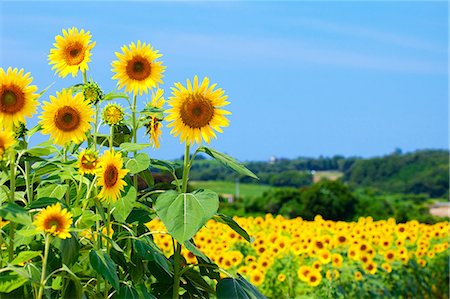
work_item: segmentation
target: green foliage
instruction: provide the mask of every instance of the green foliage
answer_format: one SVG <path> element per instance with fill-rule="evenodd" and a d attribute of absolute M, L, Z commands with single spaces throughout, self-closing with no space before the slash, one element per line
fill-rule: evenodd
<path fill-rule="evenodd" d="M 449 151 L 429 150 L 427 151 L 419 151 L 402 155 L 394 154 L 379 158 L 365 159 L 356 161 L 351 168 L 345 172 L 345 180 L 354 185 L 366 187 L 373 187 L 391 193 L 412 193 L 417 194 L 424 193 L 434 198 L 443 197 L 448 197 L 449 183 Z"/>

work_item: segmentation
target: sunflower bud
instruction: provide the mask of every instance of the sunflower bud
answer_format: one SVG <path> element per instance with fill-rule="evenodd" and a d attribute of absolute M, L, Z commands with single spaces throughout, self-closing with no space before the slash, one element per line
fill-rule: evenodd
<path fill-rule="evenodd" d="M 24 122 L 19 122 L 14 128 L 14 135 L 15 139 L 17 139 L 24 138 L 28 130 Z"/>
<path fill-rule="evenodd" d="M 83 89 L 83 93 L 85 100 L 94 105 L 98 103 L 103 97 L 103 94 L 101 89 L 96 82 L 89 82 L 84 85 Z"/>
<path fill-rule="evenodd" d="M 112 104 L 108 104 L 104 109 L 102 113 L 102 118 L 104 122 L 111 126 L 116 125 L 120 123 L 124 120 L 124 113 L 125 115 L 123 108 L 119 105 L 114 103 Z"/>

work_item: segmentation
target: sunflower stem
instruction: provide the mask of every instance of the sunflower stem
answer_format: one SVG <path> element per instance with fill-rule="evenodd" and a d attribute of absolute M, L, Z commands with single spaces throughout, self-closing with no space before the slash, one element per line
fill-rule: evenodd
<path fill-rule="evenodd" d="M 94 130 L 93 134 L 94 140 L 94 149 L 97 150 L 97 138 L 98 124 L 99 110 L 99 106 L 97 102 L 95 105 L 95 117 Z"/>
<path fill-rule="evenodd" d="M 70 184 L 71 182 L 69 178 L 68 180 L 67 178 L 66 183 L 68 187 L 66 193 L 66 203 L 69 208 L 70 204 Z M 68 153 L 68 145 L 64 147 L 63 151 L 64 153 L 63 157 L 63 161 L 65 164 L 68 160 L 67 151 Z"/>
<path fill-rule="evenodd" d="M 83 79 L 83 83 L 86 84 L 87 82 L 87 78 L 86 71 L 82 71 Z"/>
<path fill-rule="evenodd" d="M 109 146 L 112 152 L 113 149 L 113 145 L 114 131 L 114 125 L 111 125 L 110 130 Z"/>
<path fill-rule="evenodd" d="M 16 154 L 14 148 L 10 149 L 10 202 L 13 203 L 15 202 L 15 172 L 15 168 L 16 164 L 15 157 Z M 14 251 L 14 244 L 15 228 L 15 224 L 12 222 L 10 222 L 9 239 L 9 261 L 13 261 Z"/>
<path fill-rule="evenodd" d="M 25 183 L 27 187 L 26 189 L 27 195 L 28 203 L 31 203 L 33 200 L 33 185 L 34 184 L 30 183 L 30 165 L 29 161 L 25 160 Z M 28 148 L 28 144 L 24 135 L 23 139 L 24 145 L 24 149 L 26 149 Z"/>
<path fill-rule="evenodd" d="M 137 96 L 135 92 L 133 98 L 132 112 L 132 116 L 133 134 L 133 141 L 136 145 L 137 141 L 137 134 L 138 126 L 136 118 L 136 116 Z M 137 192 L 138 190 L 138 185 L 137 176 L 135 173 L 133 176 L 133 184 L 136 190 Z M 137 151 L 134 151 L 134 157 L 136 157 L 137 153 Z"/>
<path fill-rule="evenodd" d="M 46 271 L 48 255 L 50 243 L 50 236 L 46 235 L 44 235 L 45 243 L 44 251 L 44 255 L 42 263 L 42 270 L 41 274 L 40 285 L 38 294 L 37 299 L 41 299 L 42 297 L 45 286 L 46 276 Z"/>
<path fill-rule="evenodd" d="M 175 241 L 174 244 L 174 282 L 172 298 L 174 299 L 178 299 L 179 293 L 179 287 L 181 274 L 180 269 L 180 261 L 182 245 Z M 186 143 L 185 149 L 183 169 L 182 186 L 182 193 L 187 193 L 187 186 L 190 167 L 190 144 Z"/>

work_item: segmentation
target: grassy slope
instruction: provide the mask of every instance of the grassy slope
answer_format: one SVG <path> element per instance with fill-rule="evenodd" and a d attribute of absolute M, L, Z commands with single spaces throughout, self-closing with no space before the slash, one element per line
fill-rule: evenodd
<path fill-rule="evenodd" d="M 190 184 L 195 188 L 211 189 L 219 194 L 230 194 L 234 195 L 236 191 L 236 185 L 234 182 L 222 181 L 191 181 Z M 240 196 L 249 197 L 255 197 L 261 195 L 265 191 L 273 187 L 266 185 L 255 184 L 245 183 L 239 183 L 240 192 Z"/>

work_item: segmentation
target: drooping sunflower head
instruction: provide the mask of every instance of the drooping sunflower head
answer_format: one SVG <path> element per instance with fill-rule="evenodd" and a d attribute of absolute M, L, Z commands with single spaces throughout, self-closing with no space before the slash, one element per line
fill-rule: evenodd
<path fill-rule="evenodd" d="M 96 43 L 91 41 L 91 35 L 89 31 L 79 30 L 74 27 L 67 30 L 63 29 L 62 31 L 63 35 L 59 35 L 55 37 L 54 48 L 50 49 L 50 54 L 48 55 L 49 65 L 53 65 L 52 69 L 56 69 L 56 73 L 63 78 L 70 74 L 74 77 L 76 76 L 79 70 L 85 72 L 88 68 L 88 63 L 92 54 L 91 51 Z"/>
<path fill-rule="evenodd" d="M 102 118 L 105 123 L 111 126 L 116 125 L 120 123 L 124 120 L 124 116 L 125 114 L 123 108 L 119 105 L 114 103 L 110 103 L 104 107 L 102 114 Z"/>
<path fill-rule="evenodd" d="M 39 230 L 57 237 L 63 239 L 70 238 L 71 236 L 69 232 L 72 221 L 73 223 L 72 214 L 65 209 L 62 209 L 60 204 L 57 203 L 42 210 L 37 214 L 33 223 L 37 228 Z"/>
<path fill-rule="evenodd" d="M 95 174 L 96 168 L 97 170 L 97 165 L 99 161 L 97 152 L 93 150 L 89 149 L 84 149 L 86 150 L 81 151 L 78 156 L 78 163 L 79 173 L 84 175 L 85 174 Z"/>
<path fill-rule="evenodd" d="M 150 136 L 150 140 L 154 148 L 159 148 L 160 144 L 160 137 L 162 133 L 162 122 L 164 118 L 163 112 L 157 112 L 159 111 L 152 112 L 152 110 L 161 110 L 165 102 L 163 95 L 163 90 L 158 88 L 156 92 L 152 94 L 152 101 L 149 103 L 147 105 L 149 111 L 147 114 L 145 123 L 146 129 L 146 134 Z"/>
<path fill-rule="evenodd" d="M 56 96 L 50 96 L 51 102 L 45 102 L 44 105 L 40 123 L 43 129 L 43 134 L 50 134 L 56 144 L 63 146 L 72 141 L 76 143 L 80 143 L 86 139 L 86 133 L 91 127 L 90 123 L 93 119 L 94 111 L 88 102 L 84 101 L 82 93 L 79 93 L 73 96 L 70 90 L 63 90 L 60 94 L 58 91 Z"/>
<path fill-rule="evenodd" d="M 102 188 L 98 196 L 101 199 L 109 200 L 113 202 L 117 201 L 120 196 L 121 192 L 127 184 L 123 179 L 128 172 L 128 170 L 122 168 L 123 161 L 120 153 L 115 153 L 113 149 L 110 151 L 106 151 L 100 159 L 100 162 L 97 171 L 98 180 L 96 184 Z"/>
<path fill-rule="evenodd" d="M 103 93 L 101 89 L 97 83 L 93 82 L 89 82 L 83 85 L 83 91 L 84 99 L 89 102 L 89 103 L 94 105 L 98 103 L 102 98 L 103 97 Z"/>
<path fill-rule="evenodd" d="M 3 68 L 0 68 L 0 123 L 2 127 L 10 129 L 13 124 L 17 125 L 21 122 L 25 122 L 25 117 L 30 117 L 35 113 L 38 103 L 37 101 L 38 95 L 34 93 L 37 91 L 37 86 L 31 85 L 32 79 L 29 73 L 24 74 L 24 70 L 13 69 L 9 67 L 6 72 Z"/>
<path fill-rule="evenodd" d="M 167 119 L 169 122 L 168 127 L 173 127 L 170 133 L 180 137 L 181 142 L 186 142 L 190 144 L 197 143 L 201 143 L 202 139 L 209 143 L 212 138 L 217 138 L 214 131 L 222 132 L 221 127 L 225 127 L 229 125 L 229 120 L 224 116 L 231 114 L 230 111 L 220 109 L 230 103 L 226 101 L 227 97 L 221 88 L 215 89 L 216 84 L 209 85 L 209 79 L 205 77 L 200 85 L 197 76 L 195 76 L 192 85 L 189 79 L 185 88 L 181 83 L 176 83 L 172 91 L 173 96 L 169 98 L 169 104 L 171 108 L 167 110 L 168 114 Z"/>
<path fill-rule="evenodd" d="M 12 130 L 5 129 L 7 130 L 1 130 L 0 128 L 0 160 L 2 159 L 4 154 L 10 147 L 14 145 L 16 141 L 14 137 L 14 132 L 10 131 Z"/>
<path fill-rule="evenodd" d="M 153 49 L 150 44 L 142 43 L 138 40 L 137 44 L 131 43 L 129 47 L 125 46 L 121 47 L 122 53 L 115 52 L 118 60 L 112 62 L 112 70 L 115 74 L 112 78 L 118 80 L 118 85 L 119 89 L 125 88 L 125 92 L 133 92 L 136 94 L 142 95 L 143 92 L 148 93 L 148 89 L 156 87 L 158 84 L 162 84 L 163 73 L 166 67 L 162 65 L 162 61 L 155 61 L 162 56 L 158 51 Z"/>

